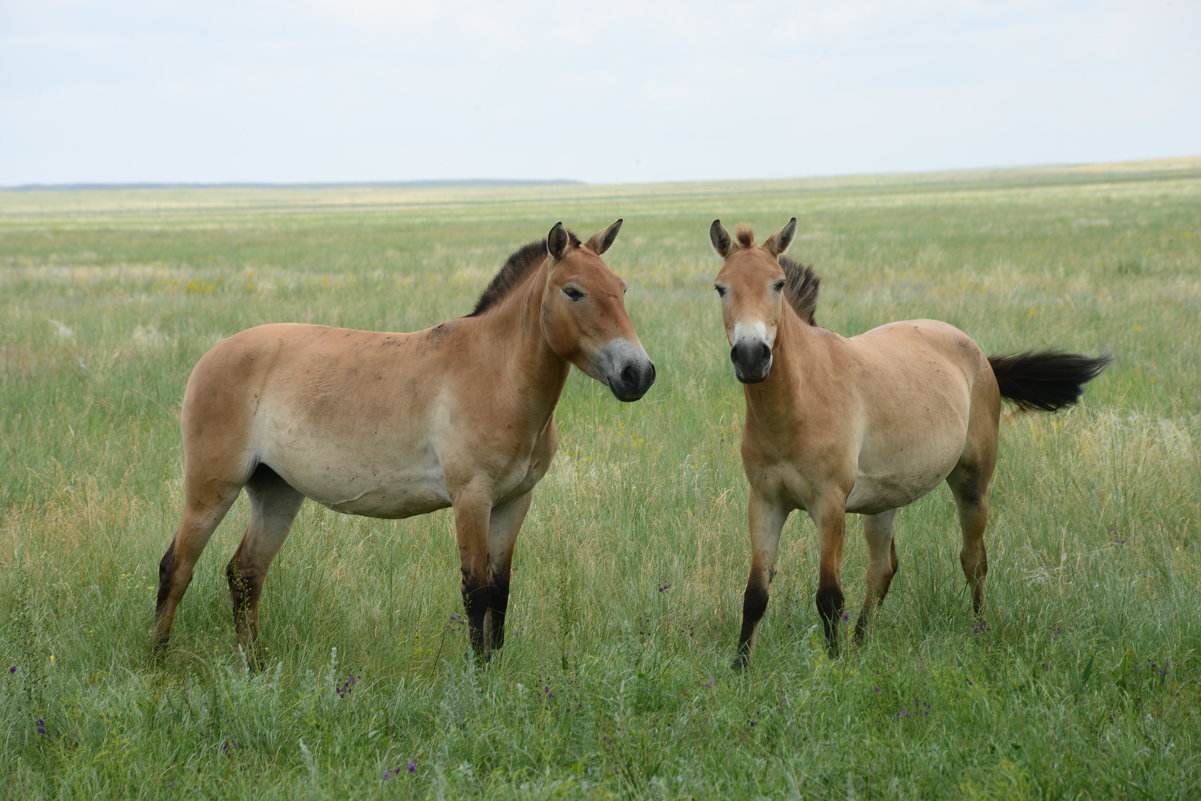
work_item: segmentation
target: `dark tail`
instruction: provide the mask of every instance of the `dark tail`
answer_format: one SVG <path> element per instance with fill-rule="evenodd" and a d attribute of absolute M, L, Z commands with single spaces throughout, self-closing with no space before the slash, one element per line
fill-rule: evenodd
<path fill-rule="evenodd" d="M 1043 351 L 988 357 L 1002 396 L 1024 410 L 1038 410 L 1054 412 L 1075 403 L 1083 393 L 1084 385 L 1101 373 L 1111 360 L 1109 354 L 1094 358 L 1055 351 Z"/>

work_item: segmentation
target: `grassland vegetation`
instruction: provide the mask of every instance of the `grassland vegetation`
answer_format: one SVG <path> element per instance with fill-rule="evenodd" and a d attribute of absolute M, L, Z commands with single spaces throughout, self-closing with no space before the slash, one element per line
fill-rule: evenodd
<path fill-rule="evenodd" d="M 1201 795 L 1201 396 L 1197 331 L 1201 303 L 1201 165 L 680 185 L 0 192 L 0 798 L 670 798 L 1195 798 Z M 631 284 L 626 305 L 660 377 L 643 401 L 619 405 L 600 384 L 573 373 L 556 415 L 562 444 L 517 543 L 506 648 L 484 668 L 468 657 L 450 512 L 393 522 L 349 517 L 306 503 L 268 579 L 261 610 L 268 668 L 248 673 L 236 648 L 223 568 L 247 520 L 240 500 L 201 559 L 161 664 L 148 654 L 158 563 L 176 525 L 181 496 L 178 405 L 191 365 L 220 338 L 262 322 L 293 321 L 382 330 L 415 330 L 467 312 L 507 255 L 560 220 L 586 234 L 620 217 L 627 223 L 606 261 Z M 730 671 L 749 556 L 739 444 L 743 403 L 724 342 L 707 230 L 714 217 L 771 232 L 795 215 L 801 224 L 790 254 L 822 275 L 817 321 L 847 336 L 891 320 L 932 316 L 962 327 L 991 354 L 1051 346 L 1115 358 L 1078 407 L 1056 415 L 1006 414 L 992 496 L 986 625 L 974 620 L 958 560 L 959 534 L 950 493 L 940 488 L 897 516 L 898 575 L 864 645 L 829 660 L 813 603 L 817 558 L 812 525 L 797 514 L 788 523 L 751 671 Z M 850 609 L 862 593 L 865 550 L 852 517 L 843 578 Z"/>

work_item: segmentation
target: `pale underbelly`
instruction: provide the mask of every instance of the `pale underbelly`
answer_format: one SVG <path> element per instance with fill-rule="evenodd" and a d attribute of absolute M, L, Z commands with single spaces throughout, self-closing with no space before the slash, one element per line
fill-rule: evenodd
<path fill-rule="evenodd" d="M 854 485 L 846 501 L 847 512 L 872 514 L 905 506 L 928 493 L 944 481 L 957 464 L 959 457 L 958 449 L 946 448 L 939 457 L 928 454 L 923 458 L 914 456 L 907 459 L 897 459 L 895 464 L 875 465 L 862 463 Z"/>
<path fill-rule="evenodd" d="M 272 466 L 293 488 L 315 501 L 336 511 L 348 514 L 389 519 L 403 518 L 427 513 L 450 506 L 451 500 L 440 470 L 422 471 L 407 470 L 388 473 L 369 472 L 365 474 L 343 473 L 339 475 L 325 474 L 321 470 L 280 468 Z"/>
<path fill-rule="evenodd" d="M 487 487 L 493 507 L 529 490 L 541 477 L 547 467 L 533 458 L 532 449 L 516 459 L 497 461 L 494 454 L 474 454 L 454 438 L 438 436 L 439 426 L 432 423 L 424 430 L 413 421 L 367 437 L 355 430 L 338 437 L 325 430 L 306 430 L 298 426 L 286 426 L 266 418 L 256 439 L 255 455 L 261 463 L 271 468 L 298 492 L 327 507 L 346 514 L 394 519 L 424 514 L 451 506 L 453 500 L 467 485 L 479 483 Z M 448 485 L 443 459 L 452 459 L 449 471 L 455 479 Z"/>
<path fill-rule="evenodd" d="M 845 501 L 845 512 L 864 514 L 874 514 L 908 505 L 937 487 L 953 470 L 958 460 L 958 454 L 948 452 L 940 459 L 917 460 L 897 465 L 891 470 L 862 463 Z M 778 485 L 796 508 L 806 510 L 833 489 L 828 475 L 808 475 L 791 465 L 777 474 Z M 769 480 L 766 495 L 773 495 Z"/>
<path fill-rule="evenodd" d="M 906 506 L 929 492 L 940 484 L 949 472 L 949 468 L 945 474 L 929 476 L 921 480 L 913 477 L 906 481 L 884 481 L 874 480 L 860 476 L 846 500 L 846 512 L 865 514 L 876 514 L 888 510 Z"/>
<path fill-rule="evenodd" d="M 400 466 L 372 467 L 369 463 L 346 460 L 327 462 L 308 460 L 300 464 L 263 460 L 292 487 L 310 499 L 341 513 L 378 518 L 399 519 L 427 513 L 452 506 L 452 496 L 437 458 L 431 452 L 426 459 Z M 490 476 L 494 496 L 490 500 L 495 507 L 530 490 L 542 476 L 545 468 L 527 463 L 515 463 L 500 475 Z"/>

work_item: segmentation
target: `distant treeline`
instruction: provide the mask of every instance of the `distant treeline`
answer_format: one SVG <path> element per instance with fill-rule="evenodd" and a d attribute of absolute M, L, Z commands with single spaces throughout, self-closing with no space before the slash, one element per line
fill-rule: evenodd
<path fill-rule="evenodd" d="M 481 187 L 494 186 L 503 187 L 567 185 L 584 185 L 583 181 L 567 179 L 545 180 L 505 179 L 454 179 L 450 180 L 436 180 L 353 182 L 274 183 L 264 182 L 186 183 L 87 183 L 65 184 L 27 184 L 3 188 L 19 191 L 122 190 L 131 189 L 319 189 L 392 188 Z"/>

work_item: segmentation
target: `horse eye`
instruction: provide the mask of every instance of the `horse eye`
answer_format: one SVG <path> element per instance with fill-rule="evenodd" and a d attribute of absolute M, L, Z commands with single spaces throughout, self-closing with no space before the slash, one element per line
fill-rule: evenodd
<path fill-rule="evenodd" d="M 563 288 L 563 292 L 571 302 L 577 302 L 581 300 L 585 297 L 585 293 L 573 286 L 568 286 Z"/>
<path fill-rule="evenodd" d="M 785 284 L 785 280 L 781 279 L 773 284 L 773 290 L 778 293 L 783 291 Z"/>

